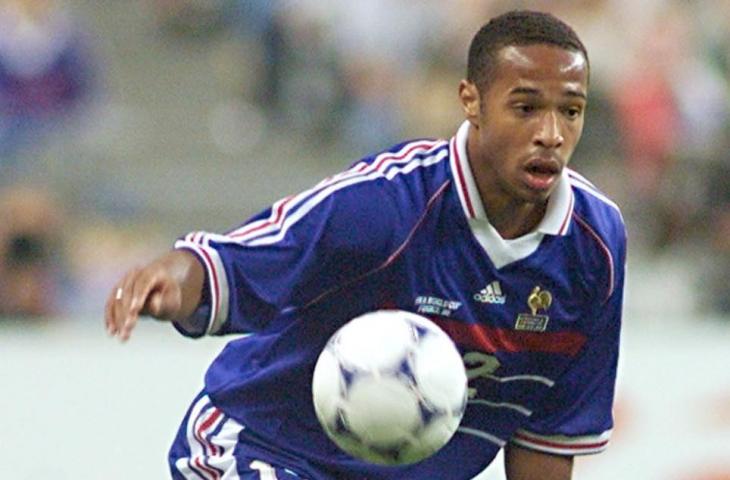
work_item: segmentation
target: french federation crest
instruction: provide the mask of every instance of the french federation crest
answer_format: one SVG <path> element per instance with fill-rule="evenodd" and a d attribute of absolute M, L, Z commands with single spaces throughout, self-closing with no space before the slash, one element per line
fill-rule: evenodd
<path fill-rule="evenodd" d="M 535 332 L 544 332 L 547 327 L 549 319 L 549 315 L 537 313 L 541 310 L 547 311 L 552 303 L 552 294 L 546 290 L 542 290 L 539 286 L 535 286 L 528 298 L 527 303 L 532 313 L 522 313 L 518 315 L 515 325 L 515 330 Z"/>

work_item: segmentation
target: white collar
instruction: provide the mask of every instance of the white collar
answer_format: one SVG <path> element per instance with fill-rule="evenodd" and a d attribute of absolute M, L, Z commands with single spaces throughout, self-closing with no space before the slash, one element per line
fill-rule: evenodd
<path fill-rule="evenodd" d="M 544 235 L 566 235 L 570 228 L 574 202 L 574 197 L 567 174 L 567 169 L 563 170 L 555 190 L 550 197 L 544 217 L 533 231 L 515 239 L 503 239 L 489 222 L 467 157 L 467 139 L 470 126 L 469 122 L 465 121 L 451 140 L 450 147 L 450 159 L 453 178 L 462 207 L 473 232 L 499 269 L 504 264 L 521 259 L 533 252 L 538 246 Z"/>

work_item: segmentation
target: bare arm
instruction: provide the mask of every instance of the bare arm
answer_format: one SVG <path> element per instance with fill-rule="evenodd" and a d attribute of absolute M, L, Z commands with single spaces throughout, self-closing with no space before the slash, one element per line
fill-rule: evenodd
<path fill-rule="evenodd" d="M 202 266 L 193 253 L 183 250 L 175 250 L 164 255 L 143 267 L 134 269 L 126 273 L 109 294 L 105 309 L 105 324 L 110 335 L 117 336 L 123 341 L 127 340 L 135 326 L 140 315 L 149 315 L 161 320 L 183 322 L 192 315 L 200 302 L 205 273 Z"/>
<path fill-rule="evenodd" d="M 573 456 L 563 456 L 553 455 L 523 448 L 510 443 L 505 449 L 505 457 L 504 457 L 506 476 L 508 480 L 571 480 L 572 476 Z"/>

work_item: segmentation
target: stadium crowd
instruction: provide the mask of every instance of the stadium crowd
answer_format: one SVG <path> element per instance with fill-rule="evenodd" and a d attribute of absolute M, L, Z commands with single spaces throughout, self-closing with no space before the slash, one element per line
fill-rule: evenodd
<path fill-rule="evenodd" d="M 178 218 L 190 228 L 199 216 L 216 230 L 227 229 L 231 221 L 299 188 L 286 182 L 317 181 L 319 173 L 332 173 L 364 155 L 408 136 L 452 135 L 461 118 L 454 100 L 468 37 L 487 17 L 519 6 L 549 10 L 573 24 L 591 52 L 591 95 L 585 133 L 572 163 L 620 203 L 627 217 L 633 256 L 649 266 L 669 256 L 682 261 L 705 295 L 696 299 L 697 309 L 730 315 L 730 113 L 730 3 L 724 0 L 682 1 L 673 0 L 459 1 L 454 2 L 393 0 L 346 2 L 316 0 L 249 2 L 242 0 L 153 0 L 111 3 L 52 0 L 0 0 L 0 220 L 0 316 L 101 313 L 103 294 L 128 259 L 165 248 L 164 241 L 147 243 L 123 257 L 139 231 L 180 234 Z M 173 175 L 184 171 L 201 184 L 181 179 L 176 192 L 160 191 L 154 181 L 155 174 Z M 270 188 L 250 184 L 276 171 L 286 172 Z M 29 293 L 21 303 L 18 291 Z"/>

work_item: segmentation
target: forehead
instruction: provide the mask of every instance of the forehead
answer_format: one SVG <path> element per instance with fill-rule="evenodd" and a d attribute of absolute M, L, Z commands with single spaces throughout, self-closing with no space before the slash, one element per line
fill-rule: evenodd
<path fill-rule="evenodd" d="M 528 86 L 532 88 L 543 89 L 557 87 L 561 89 L 578 90 L 585 95 L 587 87 L 589 67 L 585 56 L 579 51 L 568 50 L 557 46 L 541 44 L 524 46 L 506 46 L 499 50 L 497 54 L 492 85 L 505 87 L 522 86 Z"/>

